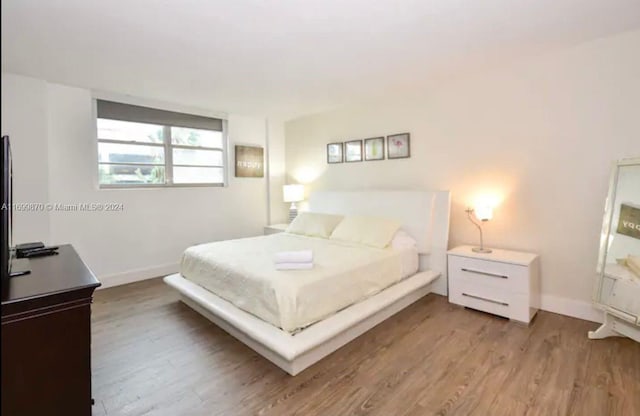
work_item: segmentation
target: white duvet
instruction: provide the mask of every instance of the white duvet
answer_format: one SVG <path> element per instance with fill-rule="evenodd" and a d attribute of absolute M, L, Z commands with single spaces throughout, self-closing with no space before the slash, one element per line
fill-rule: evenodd
<path fill-rule="evenodd" d="M 181 275 L 240 308 L 288 332 L 293 332 L 325 318 L 342 309 L 377 293 L 402 279 L 415 273 L 418 268 L 418 255 L 415 249 L 395 250 L 391 248 L 381 249 L 327 239 L 308 237 L 286 233 L 204 244 L 188 248 L 182 257 L 181 266 Z M 303 250 L 313 250 L 314 268 L 309 270 L 277 271 L 272 260 L 277 252 Z"/>

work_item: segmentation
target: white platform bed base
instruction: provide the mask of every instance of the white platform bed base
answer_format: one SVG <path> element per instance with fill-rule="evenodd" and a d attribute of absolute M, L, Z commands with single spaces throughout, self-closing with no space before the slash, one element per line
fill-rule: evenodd
<path fill-rule="evenodd" d="M 308 327 L 296 334 L 292 335 L 240 309 L 198 285 L 176 274 L 165 277 L 164 281 L 179 292 L 184 303 L 266 358 L 291 375 L 295 375 L 388 318 L 431 292 L 432 283 L 440 276 L 437 272 L 425 271 L 416 274 L 363 301 L 346 308 L 327 318 Z"/>

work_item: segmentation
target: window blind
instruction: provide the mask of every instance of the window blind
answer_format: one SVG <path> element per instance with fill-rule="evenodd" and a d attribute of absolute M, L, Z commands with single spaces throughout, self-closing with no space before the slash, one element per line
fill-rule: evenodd
<path fill-rule="evenodd" d="M 162 125 L 169 125 L 179 127 L 192 128 L 219 131 L 223 131 L 223 120 L 215 118 L 156 109 L 152 108 L 109 101 L 103 100 L 97 100 L 97 114 L 98 118 L 153 124 Z"/>

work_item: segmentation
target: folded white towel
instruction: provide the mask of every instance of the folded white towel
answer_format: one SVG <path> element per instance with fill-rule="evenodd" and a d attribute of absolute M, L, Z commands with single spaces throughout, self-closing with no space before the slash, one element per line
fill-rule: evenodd
<path fill-rule="evenodd" d="M 282 263 L 313 263 L 313 254 L 312 250 L 301 250 L 299 251 L 293 251 L 275 253 L 274 260 L 275 264 Z"/>
<path fill-rule="evenodd" d="M 307 263 L 276 263 L 275 266 L 276 270 L 308 270 L 313 268 L 313 263 L 309 262 Z"/>

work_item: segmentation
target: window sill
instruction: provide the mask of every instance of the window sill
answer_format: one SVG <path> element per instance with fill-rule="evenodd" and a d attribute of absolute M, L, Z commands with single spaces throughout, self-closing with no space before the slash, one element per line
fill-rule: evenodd
<path fill-rule="evenodd" d="M 195 188 L 212 187 L 216 188 L 221 187 L 227 187 L 227 184 L 219 183 L 196 183 L 192 184 L 156 184 L 124 185 L 99 185 L 99 190 L 124 190 L 133 189 L 131 190 L 140 189 L 161 189 L 184 188 Z"/>

